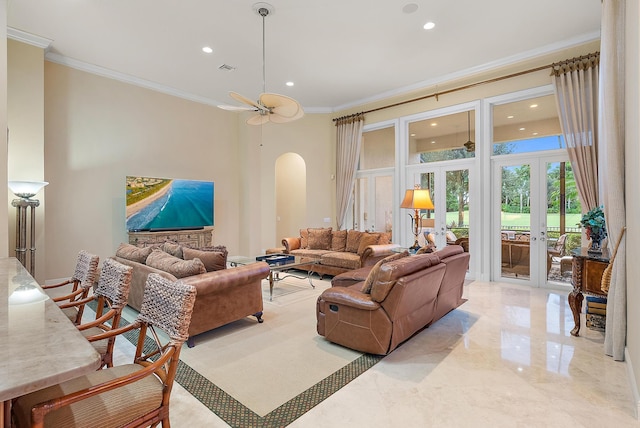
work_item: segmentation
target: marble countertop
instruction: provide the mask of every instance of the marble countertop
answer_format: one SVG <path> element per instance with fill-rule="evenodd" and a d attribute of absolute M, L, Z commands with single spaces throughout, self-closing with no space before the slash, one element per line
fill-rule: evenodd
<path fill-rule="evenodd" d="M 34 279 L 16 258 L 0 258 L 0 401 L 5 401 L 67 380 L 79 376 L 97 369 L 100 363 L 100 356 L 52 300 L 48 298 Z"/>

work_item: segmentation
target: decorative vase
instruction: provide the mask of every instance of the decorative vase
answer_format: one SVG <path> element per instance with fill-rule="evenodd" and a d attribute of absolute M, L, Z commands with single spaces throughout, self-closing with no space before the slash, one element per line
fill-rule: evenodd
<path fill-rule="evenodd" d="M 601 245 L 604 238 L 604 234 L 599 232 L 594 232 L 592 229 L 590 233 L 591 241 L 591 246 L 588 250 L 589 253 L 600 254 L 602 253 L 602 249 Z"/>

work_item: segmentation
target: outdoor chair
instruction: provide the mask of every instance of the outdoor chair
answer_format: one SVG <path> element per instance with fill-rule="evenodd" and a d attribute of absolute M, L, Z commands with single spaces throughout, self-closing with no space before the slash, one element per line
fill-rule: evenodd
<path fill-rule="evenodd" d="M 560 235 L 560 236 L 553 246 L 548 248 L 547 250 L 550 255 L 554 261 L 559 262 L 562 256 L 564 256 L 566 241 L 567 233 Z"/>
<path fill-rule="evenodd" d="M 75 325 L 80 324 L 83 315 L 84 305 L 76 305 L 73 303 L 85 299 L 96 282 L 98 270 L 99 257 L 82 250 L 78 254 L 75 270 L 72 277 L 60 283 L 42 286 L 42 289 L 57 303 L 58 303 L 65 314 Z M 65 285 L 69 289 L 62 289 Z M 70 305 L 64 305 L 67 301 Z"/>
<path fill-rule="evenodd" d="M 138 329 L 137 346 L 133 363 L 100 370 L 18 398 L 13 402 L 12 411 L 16 427 L 64 427 L 68 426 L 133 427 L 155 426 L 159 423 L 169 428 L 169 400 L 179 360 L 180 351 L 183 343 L 188 337 L 188 329 L 196 293 L 195 287 L 179 281 L 173 282 L 153 273 L 148 276 L 140 313 L 134 322 L 126 326 L 103 333 L 101 338 L 109 338 Z M 163 330 L 170 339 L 163 341 L 157 329 Z"/>

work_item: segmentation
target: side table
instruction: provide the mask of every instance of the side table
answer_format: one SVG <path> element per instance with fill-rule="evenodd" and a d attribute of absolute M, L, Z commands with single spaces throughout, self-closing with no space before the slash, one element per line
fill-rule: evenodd
<path fill-rule="evenodd" d="M 579 336 L 580 324 L 580 315 L 582 310 L 583 292 L 587 294 L 606 297 L 608 292 L 603 291 L 601 287 L 602 274 L 609 263 L 610 254 L 608 249 L 603 249 L 601 254 L 589 253 L 587 248 L 578 248 L 571 251 L 573 258 L 573 272 L 572 276 L 573 288 L 572 292 L 568 295 L 568 302 L 573 315 L 575 326 L 571 331 L 572 336 Z"/>

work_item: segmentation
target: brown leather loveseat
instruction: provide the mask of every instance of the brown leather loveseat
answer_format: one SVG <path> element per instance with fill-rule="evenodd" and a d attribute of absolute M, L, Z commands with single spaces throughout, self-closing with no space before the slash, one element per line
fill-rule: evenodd
<path fill-rule="evenodd" d="M 183 282 L 195 286 L 197 293 L 188 333 L 189 337 L 187 343 L 190 348 L 195 345 L 194 336 L 251 315 L 255 316 L 260 324 L 262 321 L 263 302 L 261 281 L 268 276 L 270 270 L 267 263 L 261 262 L 233 268 L 226 268 L 226 250 L 223 258 L 214 252 L 195 250 L 185 247 L 181 249 L 184 259 L 180 257 L 157 253 L 161 249 L 141 248 L 126 244 L 121 244 L 116 253 L 115 259 L 124 264 L 133 267 L 128 305 L 139 311 L 142 303 L 142 298 L 147 277 L 151 273 L 156 273 L 173 281 L 179 279 Z M 195 266 L 200 268 L 193 272 L 187 272 Z M 170 248 L 176 251 L 176 246 Z M 152 257 L 156 262 L 151 262 Z M 187 269 L 184 265 L 190 265 Z"/>
<path fill-rule="evenodd" d="M 317 332 L 330 341 L 357 350 L 373 354 L 386 355 L 418 331 L 436 321 L 463 303 L 462 296 L 464 280 L 470 255 L 457 245 L 451 245 L 437 252 L 404 257 L 380 265 L 375 278 L 368 278 L 372 283 L 370 293 L 362 292 L 366 281 L 366 269 L 356 272 L 348 272 L 333 279 L 332 284 L 338 285 L 324 291 L 317 300 Z"/>

